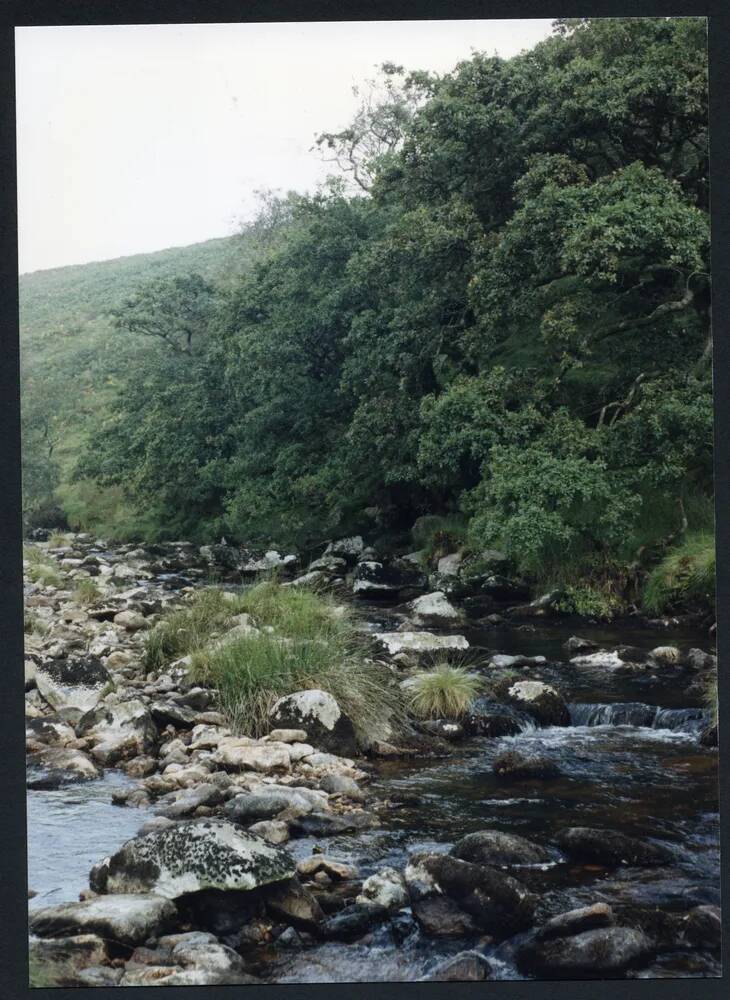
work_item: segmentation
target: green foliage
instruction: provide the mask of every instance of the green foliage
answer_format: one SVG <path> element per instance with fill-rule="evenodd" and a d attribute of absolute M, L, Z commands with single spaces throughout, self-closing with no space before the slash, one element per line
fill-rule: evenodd
<path fill-rule="evenodd" d="M 314 196 L 266 197 L 260 216 L 238 241 L 24 278 L 24 322 L 44 331 L 25 335 L 28 524 L 62 503 L 68 522 L 118 537 L 218 539 L 308 546 L 369 523 L 363 511 L 375 507 L 382 537 L 399 538 L 424 511 L 444 520 L 422 543 L 432 557 L 450 547 L 502 548 L 516 571 L 536 581 L 572 584 L 571 606 L 606 615 L 625 593 L 681 526 L 680 504 L 709 502 L 712 494 L 712 415 L 708 184 L 706 24 L 701 18 L 591 18 L 558 22 L 554 36 L 510 60 L 476 53 L 439 78 L 386 65 L 381 87 L 366 95 L 348 128 L 320 134 L 319 147 L 365 190 L 352 197 L 343 179 L 332 179 Z M 57 291 L 58 325 L 51 337 L 48 302 Z M 75 281 L 80 301 L 75 314 L 68 300 Z"/>
<path fill-rule="evenodd" d="M 413 712 L 421 718 L 439 718 L 451 720 L 459 720 L 468 712 L 472 703 L 483 688 L 483 681 L 478 675 L 468 672 L 465 668 L 444 664 L 416 674 L 406 682 L 410 706 Z"/>
<path fill-rule="evenodd" d="M 228 600 L 218 588 L 208 588 L 196 591 L 186 606 L 176 608 L 164 616 L 145 636 L 145 664 L 148 669 L 160 669 L 173 661 L 196 651 L 203 647 L 214 633 L 229 623 L 231 618 L 238 612 L 237 601 Z"/>
<path fill-rule="evenodd" d="M 623 607 L 623 603 L 620 598 L 612 589 L 610 585 L 602 587 L 588 583 L 579 585 L 566 585 L 558 605 L 559 609 L 566 613 L 607 620 L 611 620 Z"/>
<path fill-rule="evenodd" d="M 702 607 L 715 607 L 715 535 L 694 533 L 687 535 L 674 549 L 670 551 L 652 571 L 647 581 L 643 596 L 644 607 L 651 613 L 659 614 L 678 606 L 698 605 Z"/>

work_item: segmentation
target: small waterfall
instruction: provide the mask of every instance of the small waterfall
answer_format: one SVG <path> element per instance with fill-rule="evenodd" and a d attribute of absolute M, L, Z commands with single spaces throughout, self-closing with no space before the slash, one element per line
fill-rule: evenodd
<path fill-rule="evenodd" d="M 619 726 L 624 725 L 667 730 L 692 734 L 698 734 L 709 725 L 710 716 L 708 711 L 701 708 L 667 709 L 641 703 L 590 703 L 580 704 L 576 703 L 568 705 L 572 726 Z"/>

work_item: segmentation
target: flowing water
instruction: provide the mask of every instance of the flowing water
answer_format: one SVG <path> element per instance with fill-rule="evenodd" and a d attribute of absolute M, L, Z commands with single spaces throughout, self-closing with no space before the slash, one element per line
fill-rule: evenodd
<path fill-rule="evenodd" d="M 358 864 L 364 877 L 388 865 L 402 871 L 410 854 L 423 850 L 445 851 L 464 834 L 487 827 L 514 832 L 549 846 L 558 830 L 571 825 L 602 826 L 657 842 L 671 849 L 672 862 L 660 868 L 608 868 L 570 864 L 554 849 L 552 862 L 513 872 L 540 896 L 538 919 L 579 906 L 605 900 L 621 913 L 639 905 L 681 910 L 700 903 L 719 903 L 719 832 L 716 752 L 700 747 L 697 737 L 708 721 L 705 709 L 687 691 L 687 675 L 623 677 L 606 668 L 571 667 L 562 645 L 572 629 L 554 625 L 537 629 L 466 630 L 472 646 L 507 653 L 545 656 L 549 662 L 524 674 L 558 684 L 570 702 L 571 726 L 538 730 L 529 724 L 513 737 L 465 740 L 448 757 L 380 762 L 371 787 L 378 798 L 395 803 L 381 813 L 381 826 L 364 833 L 316 841 L 309 838 L 293 840 L 287 846 L 297 858 L 306 857 L 318 843 L 330 855 Z M 30 906 L 74 899 L 87 884 L 90 866 L 136 833 L 147 817 L 143 810 L 111 806 L 111 791 L 125 777 L 109 773 L 103 780 L 58 790 L 29 792 L 29 885 L 39 893 Z M 299 950 L 271 949 L 259 953 L 258 974 L 269 981 L 298 982 L 417 980 L 450 955 L 476 945 L 491 959 L 496 979 L 519 979 L 512 956 L 517 938 L 497 946 L 478 939 L 426 939 L 407 918 L 396 926 L 385 925 L 357 943 L 322 943 Z M 509 748 L 549 755 L 559 763 L 562 775 L 554 780 L 504 786 L 496 781 L 490 767 L 496 755 Z M 579 633 L 610 648 L 623 643 L 650 649 L 659 644 L 710 649 L 706 634 L 642 629 L 585 629 Z M 715 958 L 702 952 L 665 954 L 639 976 L 712 976 L 720 974 Z M 394 627 L 386 613 L 372 627 Z"/>

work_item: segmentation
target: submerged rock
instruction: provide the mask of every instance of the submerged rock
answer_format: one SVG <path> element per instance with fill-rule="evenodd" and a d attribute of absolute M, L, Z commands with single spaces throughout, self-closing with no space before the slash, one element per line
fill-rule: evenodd
<path fill-rule="evenodd" d="M 245 891 L 293 877 L 296 872 L 294 861 L 285 851 L 222 820 L 186 821 L 126 842 L 118 851 L 91 870 L 90 885 L 95 891 L 101 893 L 153 892 L 160 896 L 173 899 L 185 894 L 211 889 Z"/>
<path fill-rule="evenodd" d="M 428 975 L 424 977 L 424 981 L 446 982 L 472 981 L 470 982 L 483 981 L 493 978 L 491 966 L 487 959 L 477 951 L 463 951 L 444 962 Z"/>
<path fill-rule="evenodd" d="M 549 757 L 534 755 L 527 756 L 515 751 L 507 751 L 498 756 L 493 763 L 493 771 L 497 778 L 506 781 L 537 780 L 548 780 L 559 776 L 561 771 L 558 765 Z"/>
<path fill-rule="evenodd" d="M 652 866 L 666 864 L 672 860 L 672 855 L 666 848 L 610 830 L 582 827 L 573 827 L 560 832 L 555 839 L 559 846 L 572 860 L 608 865 L 621 865 Z"/>
<path fill-rule="evenodd" d="M 80 902 L 62 904 L 33 911 L 29 918 L 29 927 L 31 932 L 41 937 L 65 937 L 78 934 L 95 934 L 105 939 L 127 945 L 138 944 L 171 925 L 176 915 L 175 905 L 167 898 L 147 893 L 134 893 L 111 896 L 101 896 Z"/>
<path fill-rule="evenodd" d="M 492 865 L 533 864 L 548 862 L 551 857 L 550 852 L 543 847 L 517 835 L 496 830 L 482 830 L 467 835 L 457 842 L 451 850 L 451 856 L 477 864 Z"/>
<path fill-rule="evenodd" d="M 520 947 L 517 953 L 517 963 L 521 971 L 544 978 L 574 978 L 581 977 L 602 978 L 620 975 L 650 954 L 652 947 L 650 940 L 639 930 L 629 927 L 611 926 L 587 930 L 573 936 L 555 937 L 539 940 L 535 937 Z"/>
<path fill-rule="evenodd" d="M 335 915 L 330 917 L 319 925 L 317 933 L 326 939 L 339 940 L 352 940 L 364 936 L 375 924 L 383 922 L 388 916 L 388 910 L 384 907 L 374 904 L 353 903 L 345 907 Z"/>
<path fill-rule="evenodd" d="M 566 702 L 555 688 L 541 681 L 527 680 L 516 681 L 504 680 L 497 688 L 498 694 L 511 704 L 527 713 L 541 726 L 570 726 L 570 715 Z"/>
<path fill-rule="evenodd" d="M 616 921 L 611 907 L 605 903 L 597 903 L 589 906 L 579 908 L 559 914 L 549 920 L 536 931 L 536 940 L 543 941 L 551 938 L 570 936 L 599 927 L 605 927 L 614 925 Z"/>

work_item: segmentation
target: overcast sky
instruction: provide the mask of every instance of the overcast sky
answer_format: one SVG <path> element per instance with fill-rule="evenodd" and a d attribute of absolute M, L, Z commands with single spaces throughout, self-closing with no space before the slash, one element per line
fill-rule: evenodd
<path fill-rule="evenodd" d="M 446 72 L 474 50 L 510 57 L 550 34 L 551 20 L 513 20 L 53 27 L 16 29 L 20 272 L 29 271 L 184 245 L 232 233 L 255 209 L 255 189 L 312 190 L 331 170 L 311 148 L 316 133 L 346 127 L 357 104 L 351 86 L 372 77 L 380 63 L 391 60 L 408 68 Z"/>

